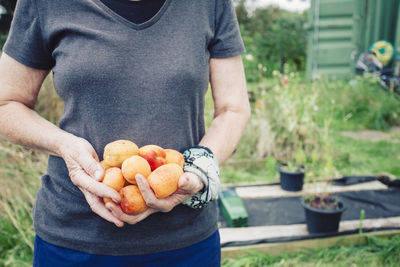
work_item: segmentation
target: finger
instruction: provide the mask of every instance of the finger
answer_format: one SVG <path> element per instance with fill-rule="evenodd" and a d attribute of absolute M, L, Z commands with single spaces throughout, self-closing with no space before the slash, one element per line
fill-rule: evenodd
<path fill-rule="evenodd" d="M 143 220 L 149 216 L 150 215 L 156 212 L 156 210 L 151 208 L 149 208 L 143 212 L 138 214 L 130 215 L 123 212 L 119 205 L 114 204 L 116 203 L 109 202 L 105 204 L 107 205 L 106 206 L 111 212 L 115 217 L 124 222 L 131 224 L 135 224 Z"/>
<path fill-rule="evenodd" d="M 192 195 L 188 194 L 185 194 L 175 193 L 169 196 L 164 199 L 163 200 L 168 203 L 168 205 L 169 209 L 166 208 L 163 212 L 167 212 L 171 210 L 172 210 L 172 208 L 181 203 Z"/>
<path fill-rule="evenodd" d="M 124 222 L 120 220 L 117 216 L 114 216 L 112 212 L 106 208 L 104 204 L 101 199 L 86 191 L 84 191 L 85 198 L 89 205 L 92 211 L 104 219 L 115 224 L 118 227 L 123 227 L 124 223 Z"/>
<path fill-rule="evenodd" d="M 136 179 L 137 183 L 142 194 L 142 196 L 146 203 L 148 207 L 158 210 L 158 211 L 167 212 L 171 211 L 175 206 L 181 202 L 182 201 L 178 201 L 175 197 L 168 197 L 160 199 L 158 199 L 155 195 L 153 191 L 150 187 L 146 179 L 141 175 L 136 175 L 135 179 Z"/>
<path fill-rule="evenodd" d="M 104 183 L 98 182 L 88 176 L 82 171 L 79 176 L 80 178 L 76 179 L 76 176 L 74 179 L 75 183 L 77 186 L 82 188 L 92 194 L 93 194 L 98 197 L 103 197 L 110 198 L 114 201 L 118 203 L 121 201 L 121 197 L 119 193 L 117 191 L 106 185 Z"/>
<path fill-rule="evenodd" d="M 194 194 L 201 190 L 204 186 L 203 182 L 201 180 L 198 176 L 194 174 L 189 172 L 185 172 L 180 178 L 179 180 L 178 187 L 181 190 L 190 194 Z"/>
<path fill-rule="evenodd" d="M 136 181 L 141 192 L 142 196 L 146 203 L 149 207 L 152 207 L 158 204 L 159 201 L 150 187 L 145 177 L 139 174 L 135 176 Z"/>
<path fill-rule="evenodd" d="M 78 164 L 80 165 L 89 176 L 93 178 L 97 181 L 99 181 L 103 178 L 104 174 L 104 170 L 100 163 L 99 163 L 97 155 L 92 147 L 88 148 L 90 153 L 83 153 L 79 154 L 78 158 L 76 159 Z"/>

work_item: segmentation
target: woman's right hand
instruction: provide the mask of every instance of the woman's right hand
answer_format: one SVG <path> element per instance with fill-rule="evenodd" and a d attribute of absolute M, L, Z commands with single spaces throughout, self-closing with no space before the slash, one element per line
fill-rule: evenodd
<path fill-rule="evenodd" d="M 64 160 L 67 166 L 72 183 L 80 189 L 92 211 L 106 220 L 113 223 L 120 228 L 125 224 L 112 213 L 105 205 L 103 201 L 103 197 L 110 198 L 118 204 L 121 200 L 119 193 L 101 182 L 104 175 L 104 170 L 100 163 L 96 152 L 90 143 L 85 139 L 71 135 L 69 135 L 63 142 L 60 147 L 60 155 Z"/>

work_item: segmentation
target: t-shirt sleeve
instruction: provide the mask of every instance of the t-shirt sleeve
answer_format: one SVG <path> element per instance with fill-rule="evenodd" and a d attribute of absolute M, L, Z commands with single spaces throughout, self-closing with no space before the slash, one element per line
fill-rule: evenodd
<path fill-rule="evenodd" d="M 215 21 L 215 29 L 214 36 L 210 43 L 208 48 L 210 52 L 210 57 L 215 58 L 219 58 L 230 57 L 238 55 L 245 52 L 245 48 L 243 42 L 240 32 L 235 10 L 234 6 L 231 0 L 216 0 Z"/>
<path fill-rule="evenodd" d="M 51 53 L 46 46 L 43 36 L 42 27 L 39 16 L 38 9 L 36 6 L 36 0 L 18 0 L 17 3 L 8 37 L 2 50 L 8 55 L 23 64 L 30 67 L 40 69 L 50 69 L 54 66 L 54 61 L 51 56 Z"/>

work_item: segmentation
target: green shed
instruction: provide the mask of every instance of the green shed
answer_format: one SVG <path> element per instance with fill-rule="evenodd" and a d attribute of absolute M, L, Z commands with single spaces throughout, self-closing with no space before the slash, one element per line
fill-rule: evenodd
<path fill-rule="evenodd" d="M 373 43 L 379 40 L 386 40 L 392 42 L 396 47 L 400 47 L 400 0 L 311 0 L 311 6 L 309 11 L 307 60 L 306 70 L 307 78 L 310 79 L 324 75 L 328 77 L 335 78 L 348 77 L 354 74 L 355 61 L 359 54 L 368 50 Z"/>

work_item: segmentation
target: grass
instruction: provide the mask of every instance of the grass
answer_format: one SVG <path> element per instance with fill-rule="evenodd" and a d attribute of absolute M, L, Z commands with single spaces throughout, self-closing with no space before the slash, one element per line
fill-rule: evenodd
<path fill-rule="evenodd" d="M 342 136 L 339 131 L 332 133 L 332 141 L 333 145 L 332 149 L 333 163 L 336 169 L 335 176 L 337 178 L 344 176 L 359 175 L 370 175 L 384 173 L 389 173 L 400 178 L 400 166 L 398 163 L 400 159 L 400 139 L 396 138 L 392 140 L 375 142 L 366 140 L 359 140 L 348 137 Z M 278 174 L 272 166 L 268 167 L 265 160 L 252 161 L 250 160 L 239 160 L 237 161 L 231 161 L 222 166 L 221 175 L 221 180 L 223 183 L 266 182 L 279 182 L 279 178 Z M 316 165 L 314 171 L 317 175 L 323 173 L 324 165 Z"/>
<path fill-rule="evenodd" d="M 368 236 L 366 245 L 343 247 L 345 246 L 337 246 L 329 248 L 315 249 L 304 249 L 299 252 L 290 254 L 284 253 L 276 256 L 260 253 L 255 251 L 233 259 L 227 258 L 222 261 L 222 267 L 239 267 L 284 266 L 330 266 L 334 267 L 361 266 L 368 266 L 372 267 L 379 266 L 400 266 L 400 235 L 396 235 L 389 238 L 379 238 Z"/>
<path fill-rule="evenodd" d="M 341 136 L 337 133 L 334 137 L 335 150 L 334 157 L 334 165 L 339 170 L 341 175 L 367 175 L 385 172 L 390 173 L 400 178 L 400 166 L 398 163 L 400 159 L 400 142 L 383 141 L 375 142 L 362 140 L 358 140 L 348 137 Z"/>
<path fill-rule="evenodd" d="M 31 266 L 33 254 L 33 239 L 34 235 L 31 212 L 33 205 L 35 195 L 40 183 L 40 178 L 46 167 L 46 156 L 42 154 L 13 145 L 0 138 L 0 186 L 2 189 L 0 196 L 0 266 Z"/>

